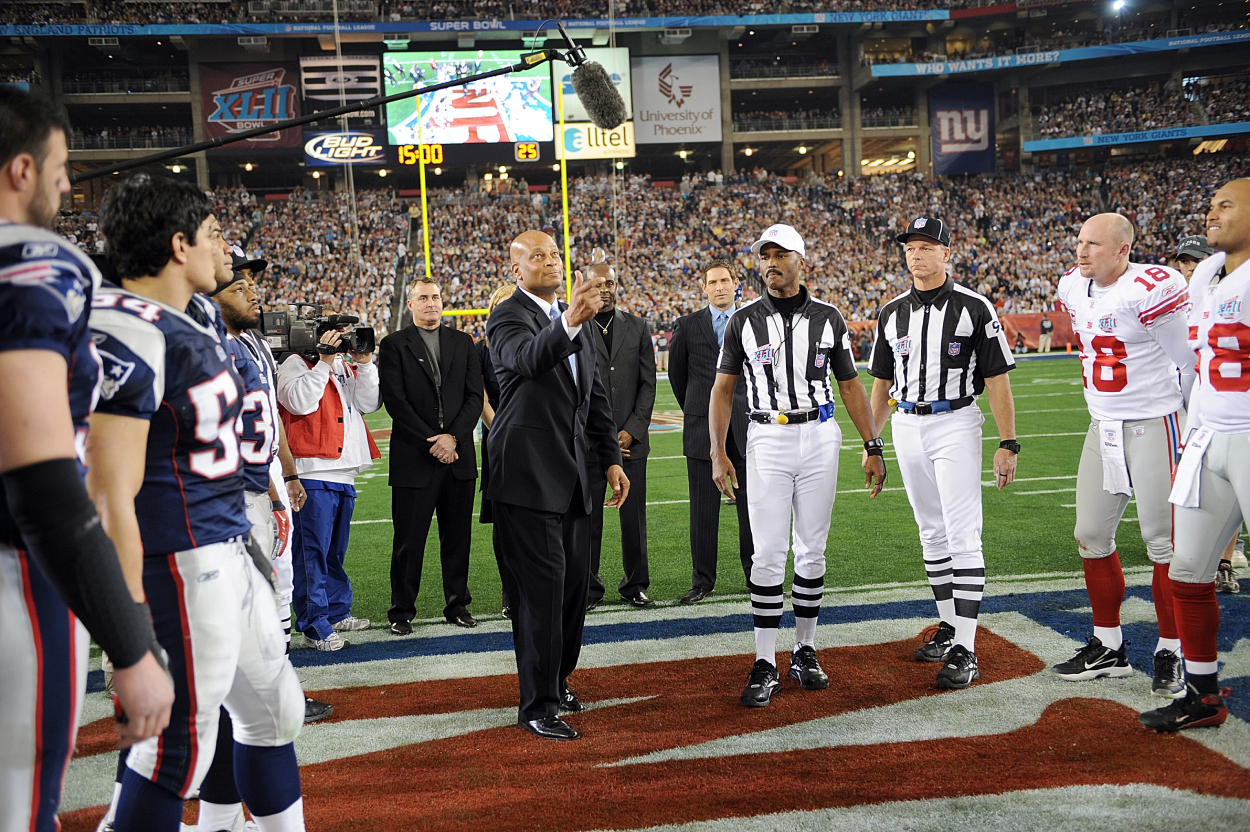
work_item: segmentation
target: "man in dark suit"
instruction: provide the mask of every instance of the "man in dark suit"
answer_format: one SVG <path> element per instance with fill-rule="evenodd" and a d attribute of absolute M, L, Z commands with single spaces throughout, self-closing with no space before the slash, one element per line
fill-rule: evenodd
<path fill-rule="evenodd" d="M 477 467 L 472 434 L 483 408 L 483 380 L 477 353 L 470 335 L 441 325 L 443 308 L 438 283 L 421 277 L 412 282 L 407 303 L 414 324 L 388 336 L 380 344 L 379 365 L 381 396 L 392 419 L 389 482 L 392 489 L 393 550 L 390 574 L 391 604 L 388 615 L 394 635 L 409 635 L 420 583 L 425 548 L 432 516 L 437 512 L 446 620 L 463 627 L 475 627 L 477 622 L 466 608 L 472 601 L 468 583 L 473 501 Z"/>
<path fill-rule="evenodd" d="M 515 238 L 510 249 L 512 274 L 519 285 L 515 294 L 497 305 L 487 321 L 487 334 L 500 392 L 489 440 L 489 484 L 486 497 L 492 500 L 502 548 L 500 559 L 510 603 L 520 691 L 519 726 L 543 738 L 570 740 L 581 736 L 558 716 L 560 711 L 577 712 L 583 707 L 566 682 L 580 655 L 589 581 L 589 518 L 593 503 L 604 495 L 593 491 L 590 469 L 602 470 L 613 495 L 606 505 L 618 507 L 626 500 L 629 488 L 610 407 L 596 367 L 595 346 L 587 326 L 601 307 L 602 276 L 583 283 L 579 271 L 568 307 L 557 301 L 564 284 L 564 267 L 554 240 L 544 232 L 528 231 Z"/>
<path fill-rule="evenodd" d="M 636 608 L 654 607 L 655 602 L 644 593 L 649 586 L 646 515 L 646 467 L 649 450 L 649 430 L 656 392 L 656 371 L 649 328 L 645 320 L 616 308 L 617 283 L 615 270 L 605 262 L 592 265 L 589 270 L 592 276 L 605 278 L 601 294 L 602 308 L 589 327 L 596 346 L 597 367 L 608 396 L 623 460 L 623 469 L 630 483 L 632 499 L 620 508 L 620 520 L 624 574 L 618 588 L 621 598 Z M 599 574 L 603 526 L 603 507 L 595 500 L 591 517 L 591 568 L 588 610 L 598 605 L 606 591 Z M 596 494 L 605 492 L 602 478 L 593 472 L 599 484 L 593 486 Z"/>
<path fill-rule="evenodd" d="M 674 324 L 668 378 L 684 415 L 683 452 L 687 459 L 690 506 L 690 532 L 693 567 L 692 588 L 679 601 L 684 604 L 698 603 L 712 593 L 716 581 L 721 495 L 710 479 L 712 473 L 708 424 L 708 407 L 724 331 L 733 309 L 739 281 L 735 264 L 727 260 L 713 260 L 703 267 L 699 284 L 710 305 L 678 320 Z M 745 473 L 746 395 L 744 378 L 740 377 L 735 390 L 731 431 L 726 443 L 727 451 L 736 471 Z M 740 560 L 749 581 L 753 546 L 746 497 L 745 476 L 739 476 L 735 497 L 739 524 Z"/>

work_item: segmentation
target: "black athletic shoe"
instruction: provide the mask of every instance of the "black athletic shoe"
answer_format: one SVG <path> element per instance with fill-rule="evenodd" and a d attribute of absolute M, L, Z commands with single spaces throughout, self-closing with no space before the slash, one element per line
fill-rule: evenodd
<path fill-rule="evenodd" d="M 953 643 L 955 631 L 953 626 L 941 621 L 938 625 L 926 628 L 920 637 L 926 641 L 922 646 L 916 649 L 914 656 L 915 660 L 926 662 L 940 662 L 944 661 Z"/>
<path fill-rule="evenodd" d="M 1078 650 L 1073 658 L 1060 664 L 1053 666 L 1053 672 L 1061 678 L 1072 681 L 1092 680 L 1104 676 L 1116 678 L 1130 675 L 1134 672 L 1126 657 L 1126 648 L 1129 642 L 1125 641 L 1118 650 L 1112 650 L 1104 646 L 1097 637 L 1091 637 L 1085 646 Z"/>
<path fill-rule="evenodd" d="M 964 689 L 968 687 L 979 678 L 979 667 L 975 653 L 968 651 L 963 645 L 953 645 L 949 652 L 945 663 L 936 676 L 936 685 L 941 688 L 954 689 Z"/>
<path fill-rule="evenodd" d="M 1186 692 L 1186 686 L 1181 657 L 1174 651 L 1168 650 L 1161 650 L 1154 655 L 1153 666 L 1152 695 L 1175 699 L 1185 696 Z"/>
<path fill-rule="evenodd" d="M 320 720 L 333 714 L 334 710 L 333 706 L 328 703 L 306 697 L 304 721 L 306 724 Z"/>
<path fill-rule="evenodd" d="M 769 704 L 771 696 L 779 687 L 779 678 L 777 669 L 774 665 L 763 659 L 757 659 L 750 674 L 748 683 L 740 698 L 741 704 L 747 707 L 764 707 Z"/>
<path fill-rule="evenodd" d="M 804 645 L 792 653 L 791 662 L 788 674 L 790 678 L 798 680 L 804 690 L 820 690 L 828 688 L 829 684 L 828 677 L 821 668 L 814 648 Z"/>
<path fill-rule="evenodd" d="M 1228 719 L 1228 712 L 1222 700 L 1230 694 L 1230 690 L 1226 688 L 1217 694 L 1201 694 L 1190 684 L 1184 697 L 1175 700 L 1165 707 L 1140 714 L 1138 720 L 1143 726 L 1161 732 L 1175 732 L 1191 728 L 1220 726 Z"/>

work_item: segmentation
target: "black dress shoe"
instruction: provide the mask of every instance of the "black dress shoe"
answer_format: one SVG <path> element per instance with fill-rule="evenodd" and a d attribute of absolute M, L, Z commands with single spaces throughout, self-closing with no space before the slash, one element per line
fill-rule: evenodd
<path fill-rule="evenodd" d="M 589 601 L 586 608 L 587 614 L 597 608 L 600 604 L 602 599 L 596 599 L 598 600 Z"/>
<path fill-rule="evenodd" d="M 542 738 L 558 740 L 575 740 L 581 737 L 579 733 L 557 716 L 551 716 L 540 719 L 527 721 L 519 719 L 518 726 Z"/>
<path fill-rule="evenodd" d="M 391 622 L 390 627 L 390 633 L 403 636 L 412 634 L 413 630 L 410 621 L 399 621 Z"/>
<path fill-rule="evenodd" d="M 462 611 L 453 617 L 448 617 L 448 622 L 464 628 L 476 628 L 478 621 L 467 611 Z"/>
<path fill-rule="evenodd" d="M 563 713 L 572 713 L 584 711 L 584 707 L 575 693 L 569 688 L 565 687 L 562 691 L 560 695 L 559 711 Z"/>
<path fill-rule="evenodd" d="M 679 599 L 679 603 L 685 605 L 694 604 L 703 600 L 707 597 L 712 594 L 712 590 L 694 587 Z"/>
<path fill-rule="evenodd" d="M 512 610 L 510 606 L 503 606 L 501 612 L 503 617 L 510 620 L 512 617 Z"/>
<path fill-rule="evenodd" d="M 626 595 L 622 594 L 622 599 L 630 605 L 636 608 L 647 608 L 654 607 L 656 603 L 653 599 L 649 598 L 644 592 L 640 591 L 632 595 Z"/>

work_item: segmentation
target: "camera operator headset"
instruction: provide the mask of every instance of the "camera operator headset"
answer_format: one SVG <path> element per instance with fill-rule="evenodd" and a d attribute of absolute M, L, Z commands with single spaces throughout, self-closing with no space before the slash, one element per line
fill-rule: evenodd
<path fill-rule="evenodd" d="M 381 404 L 377 366 L 373 364 L 373 332 L 364 327 L 346 334 L 346 325 L 357 322 L 352 316 L 325 316 L 316 320 L 321 331 L 314 351 L 292 353 L 279 366 L 277 399 L 282 420 L 299 477 L 308 496 L 300 512 L 295 515 L 292 542 L 292 564 L 294 572 L 296 625 L 310 647 L 332 652 L 348 645 L 338 632 L 368 628 L 369 621 L 351 616 L 352 588 L 344 566 L 355 499 L 354 479 L 381 455 L 364 422 L 363 415 L 378 410 Z M 349 351 L 350 363 L 342 355 L 351 347 L 365 351 Z"/>

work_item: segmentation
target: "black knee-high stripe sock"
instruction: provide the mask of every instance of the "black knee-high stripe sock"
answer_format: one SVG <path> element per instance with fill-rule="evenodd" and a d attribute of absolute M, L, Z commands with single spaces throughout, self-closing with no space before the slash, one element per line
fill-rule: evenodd
<path fill-rule="evenodd" d="M 778 631 L 780 624 L 784 599 L 784 585 L 762 586 L 748 582 L 751 598 L 756 647 L 756 659 L 763 659 L 776 666 L 776 644 Z"/>
<path fill-rule="evenodd" d="M 952 579 L 953 573 L 952 560 L 950 556 L 944 554 L 931 559 L 927 555 L 924 560 L 928 580 L 936 602 L 940 619 L 954 626 L 955 612 L 952 591 Z"/>
<path fill-rule="evenodd" d="M 974 652 L 977 621 L 985 583 L 984 560 L 978 555 L 955 555 L 951 588 L 955 617 L 953 624 L 955 628 L 955 642 Z"/>
<path fill-rule="evenodd" d="M 823 598 L 824 582 L 824 575 L 812 578 L 805 578 L 796 574 L 793 581 L 791 598 L 796 621 L 796 644 L 814 647 L 814 636 Z"/>

